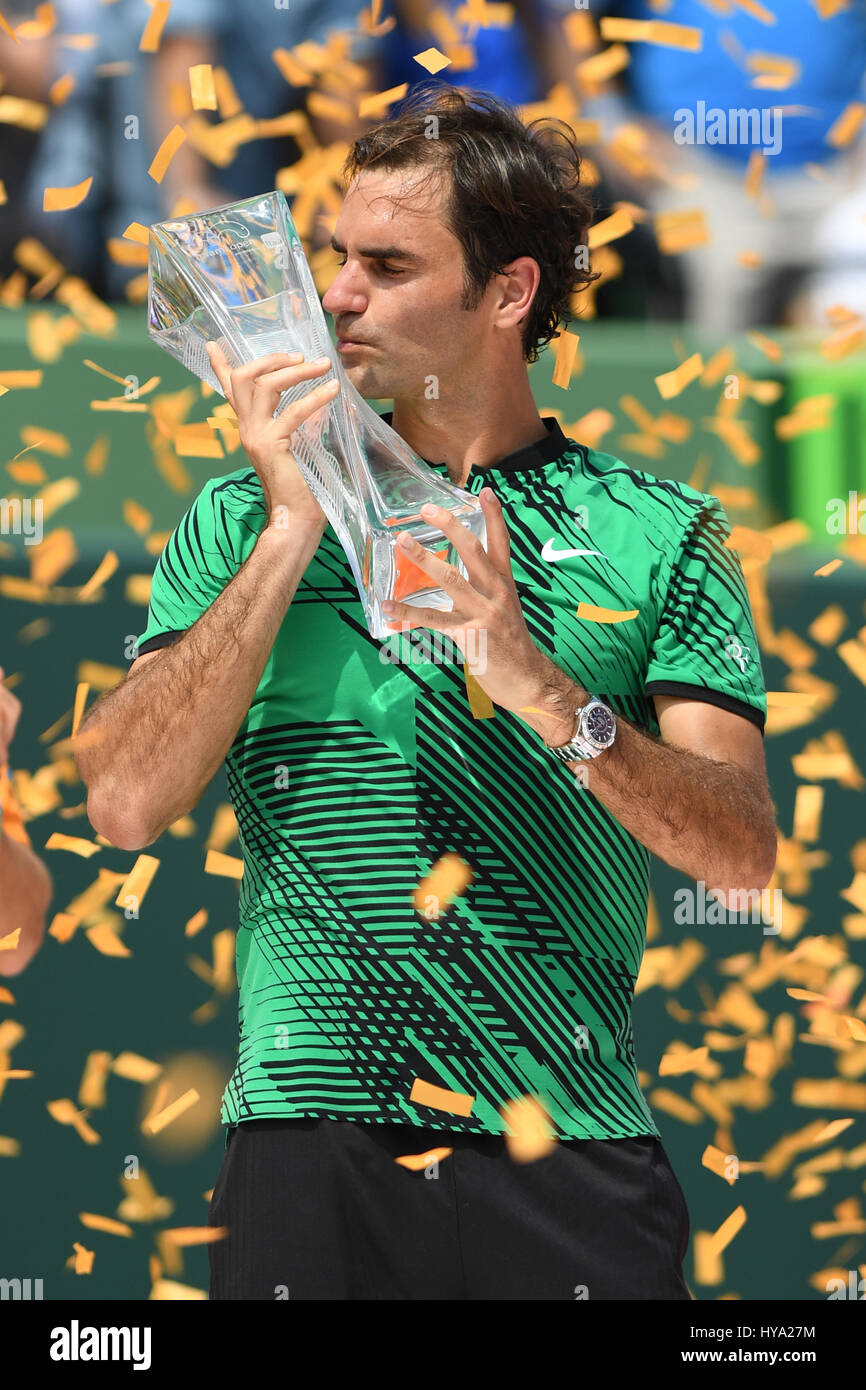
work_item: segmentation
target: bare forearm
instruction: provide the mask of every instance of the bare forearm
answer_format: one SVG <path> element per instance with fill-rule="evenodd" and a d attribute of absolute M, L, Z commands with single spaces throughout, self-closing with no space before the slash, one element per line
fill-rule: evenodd
<path fill-rule="evenodd" d="M 75 752 L 80 772 L 88 790 L 88 813 L 95 828 L 122 848 L 139 848 L 154 841 L 165 828 L 194 807 L 222 763 L 252 700 L 281 622 L 321 537 L 321 528 L 299 525 L 284 529 L 265 527 L 247 561 L 210 607 L 186 633 L 94 705 L 79 729 L 80 743 Z"/>
<path fill-rule="evenodd" d="M 0 830 L 0 941 L 20 927 L 21 933 L 16 949 L 0 949 L 0 975 L 9 976 L 19 973 L 26 965 L 39 946 L 44 933 L 45 917 L 52 895 L 52 880 L 46 867 L 29 846 L 14 839 Z"/>
<path fill-rule="evenodd" d="M 644 732 L 618 714 L 615 742 L 595 759 L 568 764 L 588 788 L 632 835 L 666 863 L 713 888 L 727 892 L 735 888 L 762 889 L 772 874 L 776 840 L 775 818 L 762 779 L 739 765 L 722 762 L 664 742 Z M 536 703 L 537 713 L 522 715 L 550 747 L 567 743 L 574 733 L 574 710 L 588 701 L 590 695 L 551 664 L 550 681 Z"/>

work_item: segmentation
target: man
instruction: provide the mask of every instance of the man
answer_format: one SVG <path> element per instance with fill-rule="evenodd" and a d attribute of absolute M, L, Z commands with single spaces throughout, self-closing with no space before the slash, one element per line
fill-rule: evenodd
<path fill-rule="evenodd" d="M 0 667 L 0 976 L 15 976 L 22 972 L 41 946 L 44 937 L 46 914 L 52 895 L 52 880 L 46 867 L 33 851 L 13 790 L 9 770 L 9 751 L 21 713 L 21 701 L 3 685 L 4 671 Z"/>
<path fill-rule="evenodd" d="M 335 393 L 319 385 L 274 419 L 280 392 L 325 370 L 279 353 L 233 372 L 214 344 L 209 351 L 252 465 L 208 483 L 167 544 L 154 573 L 149 619 L 128 679 L 95 705 L 84 725 L 98 736 L 78 755 L 93 825 L 121 848 L 143 848 L 196 803 L 224 758 L 245 859 L 237 953 L 241 1052 L 222 1100 L 228 1147 L 213 1195 L 210 1220 L 230 1233 L 212 1247 L 212 1298 L 689 1298 L 681 1273 L 689 1213 L 637 1080 L 629 1010 L 644 943 L 650 850 L 721 893 L 767 885 L 775 862 L 775 832 L 762 752 L 765 694 L 743 577 L 717 499 L 652 477 L 566 439 L 553 418 L 539 419 L 525 372 L 588 274 L 579 268 L 590 215 L 570 131 L 525 128 L 512 110 L 486 95 L 439 87 L 355 142 L 333 241 L 344 262 L 323 302 L 335 320 L 343 362 L 364 397 L 394 400 L 393 427 L 438 472 L 481 498 L 488 526 L 487 554 L 444 512 L 433 513 L 468 565 L 468 580 L 415 544 L 407 555 L 453 596 L 451 613 L 395 607 L 395 635 L 383 644 L 369 638 L 351 569 L 291 456 L 291 432 Z M 537 1096 L 560 1143 L 532 1164 L 510 1158 L 502 1109 L 523 1096 Z M 405 621 L 445 634 L 439 661 L 412 650 Z M 472 881 L 441 886 L 456 862 Z M 575 712 L 600 695 L 590 721 Z"/>

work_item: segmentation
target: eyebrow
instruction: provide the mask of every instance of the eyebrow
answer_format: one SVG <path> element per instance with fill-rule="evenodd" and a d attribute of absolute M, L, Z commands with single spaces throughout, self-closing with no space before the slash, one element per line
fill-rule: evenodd
<path fill-rule="evenodd" d="M 415 265 L 421 264 L 421 257 L 407 250 L 392 245 L 387 247 L 376 247 L 358 248 L 358 254 L 365 258 L 377 260 L 395 259 L 405 261 Z M 332 235 L 330 241 L 331 248 L 340 255 L 347 254 L 347 248 L 338 242 L 336 237 Z"/>

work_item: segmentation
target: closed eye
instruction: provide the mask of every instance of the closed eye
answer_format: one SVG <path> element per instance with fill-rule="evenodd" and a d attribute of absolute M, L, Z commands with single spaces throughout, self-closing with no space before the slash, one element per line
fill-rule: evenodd
<path fill-rule="evenodd" d="M 384 263 L 379 263 L 379 268 L 382 273 L 386 275 L 393 276 L 399 275 L 403 273 L 402 268 L 394 268 L 386 266 Z M 347 262 L 347 257 L 345 256 L 338 260 L 338 266 L 341 268 L 345 266 Z"/>

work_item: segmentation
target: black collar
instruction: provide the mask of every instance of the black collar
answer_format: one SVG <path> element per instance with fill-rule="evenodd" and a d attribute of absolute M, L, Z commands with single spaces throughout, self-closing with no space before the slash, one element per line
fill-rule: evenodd
<path fill-rule="evenodd" d="M 492 469 L 502 472 L 513 472 L 533 470 L 541 467 L 561 457 L 570 447 L 569 442 L 555 417 L 541 417 L 548 432 L 547 437 L 507 455 L 496 464 L 479 467 L 474 464 L 470 474 L 484 473 Z M 393 411 L 381 416 L 388 424 L 392 424 Z M 434 463 L 425 459 L 430 467 L 445 468 L 445 463 Z"/>

